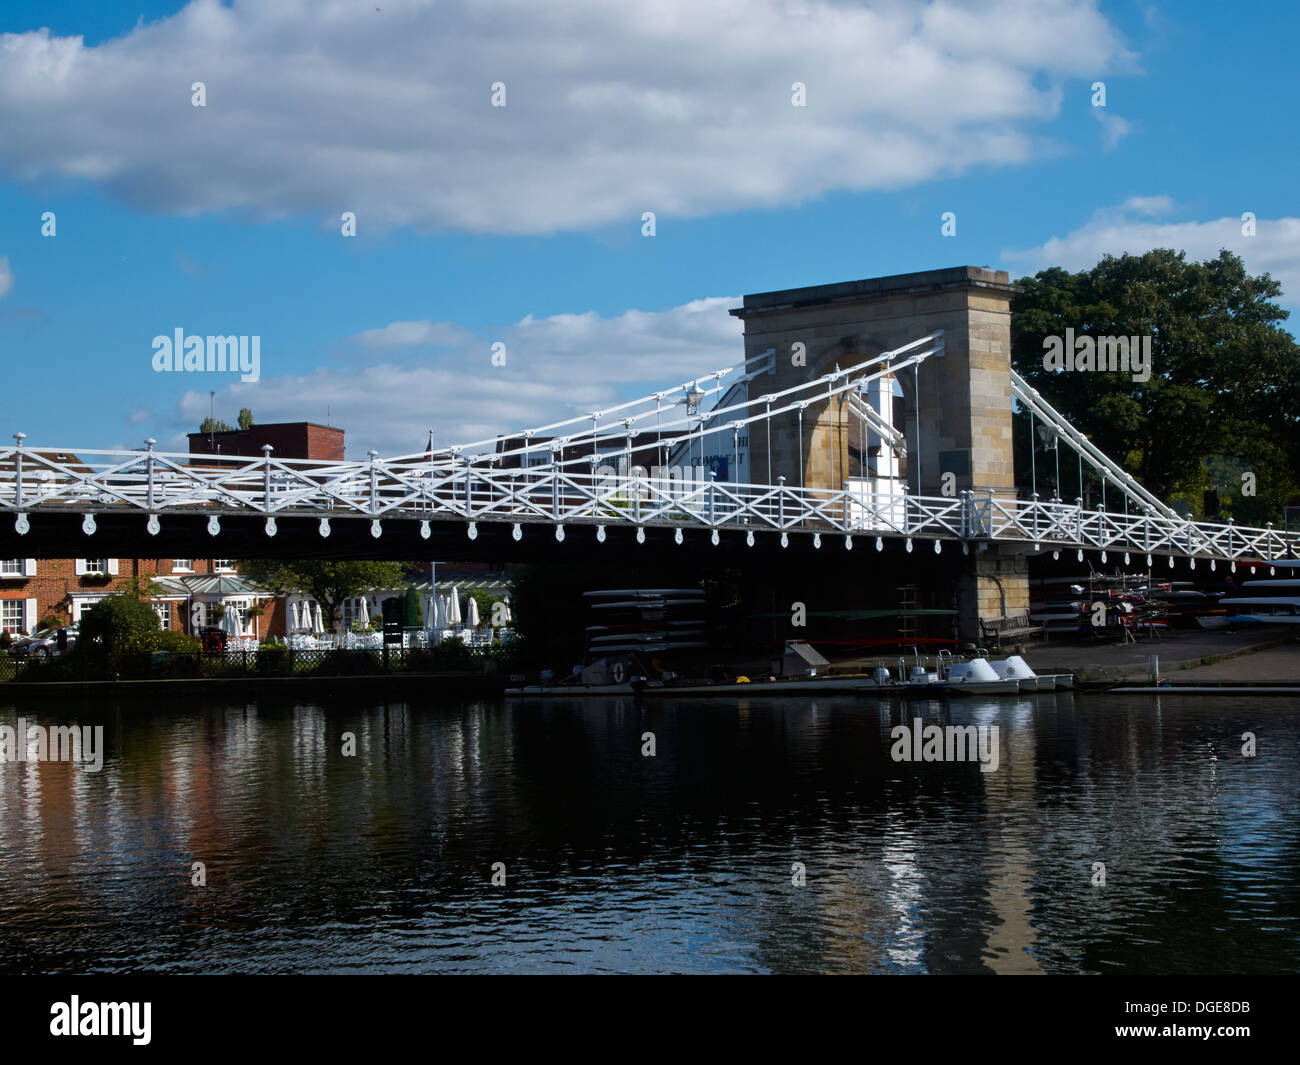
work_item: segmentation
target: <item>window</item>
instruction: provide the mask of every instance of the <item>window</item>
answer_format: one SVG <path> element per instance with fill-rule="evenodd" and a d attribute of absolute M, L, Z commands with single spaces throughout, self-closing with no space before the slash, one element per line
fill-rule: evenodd
<path fill-rule="evenodd" d="M 78 571 L 83 575 L 108 575 L 108 559 L 84 559 L 80 561 L 81 565 Z"/>
<path fill-rule="evenodd" d="M 13 634 L 23 630 L 24 614 L 24 602 L 20 599 L 6 599 L 0 601 L 0 630 L 6 630 Z"/>
<path fill-rule="evenodd" d="M 171 602 L 155 602 L 153 606 L 159 617 L 161 625 L 164 630 L 171 628 L 172 620 L 172 606 Z"/>
<path fill-rule="evenodd" d="M 193 568 L 193 559 L 172 559 L 172 565 L 173 571 L 192 572 Z"/>
<path fill-rule="evenodd" d="M 35 575 L 35 560 L 17 559 L 0 559 L 0 579 L 22 578 Z"/>
<path fill-rule="evenodd" d="M 214 569 L 218 572 L 227 571 L 233 571 L 235 568 L 235 560 L 231 559 L 214 559 L 213 562 Z"/>

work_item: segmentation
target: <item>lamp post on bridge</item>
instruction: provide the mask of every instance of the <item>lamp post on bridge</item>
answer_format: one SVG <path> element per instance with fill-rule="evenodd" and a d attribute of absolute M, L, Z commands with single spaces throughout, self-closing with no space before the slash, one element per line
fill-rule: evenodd
<path fill-rule="evenodd" d="M 692 482 L 696 481 L 693 460 L 693 448 L 694 440 L 690 420 L 700 415 L 700 407 L 706 394 L 693 383 L 684 394 L 684 400 L 687 410 L 688 434 L 688 465 L 691 470 Z M 702 430 L 703 420 L 701 416 L 698 424 Z"/>

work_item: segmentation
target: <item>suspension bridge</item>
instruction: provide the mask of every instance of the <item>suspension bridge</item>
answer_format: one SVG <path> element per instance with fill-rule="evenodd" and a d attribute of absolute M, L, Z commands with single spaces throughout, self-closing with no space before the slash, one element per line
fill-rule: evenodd
<path fill-rule="evenodd" d="M 27 444 L 22 433 L 0 451 L 0 554 L 66 558 L 106 550 L 134 557 L 213 555 L 284 557 L 521 558 L 544 543 L 636 551 L 639 545 L 787 552 L 955 552 L 972 558 L 974 580 L 1023 575 L 1023 564 L 990 568 L 986 559 L 1068 552 L 1097 559 L 1237 566 L 1295 556 L 1300 534 L 1183 518 L 1104 454 L 1010 367 L 1008 338 L 981 339 L 980 314 L 996 316 L 1012 290 L 1002 274 L 963 268 L 745 298 L 747 356 L 736 364 L 641 397 L 547 425 L 453 445 L 409 455 L 333 463 L 278 457 L 266 446 L 258 459 L 161 452 L 152 440 L 130 452 Z M 1077 462 L 1080 492 L 1072 502 L 1053 496 L 1018 497 L 1011 474 L 1012 407 L 1027 410 L 1032 456 L 1065 448 Z M 882 348 L 880 320 L 893 329 L 943 324 Z M 1101 498 L 1085 503 L 1084 476 Z"/>

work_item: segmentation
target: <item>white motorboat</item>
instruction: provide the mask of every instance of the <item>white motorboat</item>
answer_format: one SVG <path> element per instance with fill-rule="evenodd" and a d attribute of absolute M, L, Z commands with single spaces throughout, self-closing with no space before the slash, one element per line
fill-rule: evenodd
<path fill-rule="evenodd" d="M 1000 678 L 1006 680 L 1015 679 L 1018 683 L 1021 692 L 1029 691 L 1046 690 L 1056 687 L 1049 678 L 1041 678 L 1032 670 L 1021 656 L 1013 655 L 1004 659 L 996 660 L 989 660 L 989 664 Z"/>
<path fill-rule="evenodd" d="M 1020 692 L 1020 679 L 1000 677 L 987 659 L 975 658 L 967 662 L 953 662 L 949 664 L 942 682 L 945 690 L 951 694 L 1008 694 Z"/>
<path fill-rule="evenodd" d="M 990 660 L 990 664 L 999 677 L 1006 679 L 1016 679 L 1019 683 L 1021 691 L 1049 691 L 1059 689 L 1072 689 L 1074 685 L 1073 674 L 1037 674 L 1021 656 L 1014 655 L 1002 660 Z"/>

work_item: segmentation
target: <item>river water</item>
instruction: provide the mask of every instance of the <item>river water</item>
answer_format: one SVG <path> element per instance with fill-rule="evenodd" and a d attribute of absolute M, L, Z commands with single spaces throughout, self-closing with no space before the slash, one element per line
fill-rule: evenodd
<path fill-rule="evenodd" d="M 866 972 L 1212 973 L 1300 971 L 1300 704 L 1285 699 L 1063 695 L 905 704 L 852 697 L 639 703 L 624 699 L 515 704 L 438 700 L 336 705 L 271 700 L 119 701 L 100 706 L 16 703 L 0 692 L 0 723 L 104 725 L 107 754 L 101 770 L 52 761 L 0 764 L 0 970 L 8 972 Z M 894 762 L 890 729 L 918 718 L 924 723 L 997 726 L 998 766 L 987 773 L 974 761 Z M 193 862 L 205 863 L 206 886 L 193 885 Z M 1244 732 L 1255 734 L 1256 755 L 1242 755 Z M 343 754 L 345 733 L 355 734 L 356 755 Z"/>

